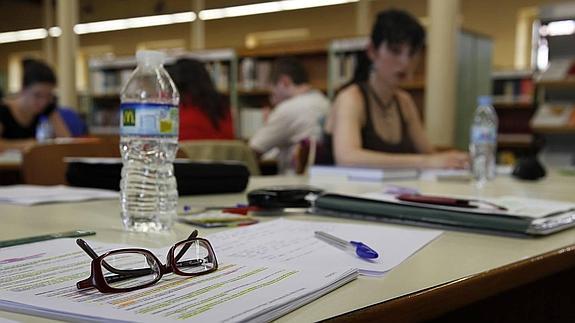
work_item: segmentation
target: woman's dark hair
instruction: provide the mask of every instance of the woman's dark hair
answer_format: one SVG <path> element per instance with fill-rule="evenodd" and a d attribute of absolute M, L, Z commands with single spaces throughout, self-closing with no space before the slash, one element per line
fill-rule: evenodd
<path fill-rule="evenodd" d="M 371 33 L 371 43 L 377 48 L 384 42 L 388 45 L 398 45 L 406 43 L 410 46 L 411 54 L 415 54 L 423 47 L 425 35 L 425 32 L 423 28 L 415 18 L 407 12 L 395 9 L 390 9 L 379 13 Z"/>
<path fill-rule="evenodd" d="M 52 85 L 56 85 L 57 81 L 56 77 L 52 69 L 48 65 L 41 61 L 33 59 L 25 59 L 22 61 L 23 69 L 23 77 L 22 88 L 26 88 L 35 84 L 40 83 L 47 83 Z"/>
<path fill-rule="evenodd" d="M 229 108 L 222 96 L 217 91 L 208 72 L 203 63 L 195 59 L 183 58 L 176 61 L 176 63 L 167 68 L 181 96 L 183 105 L 193 105 L 197 107 L 202 111 L 207 114 L 214 127 L 219 130 L 219 121 L 225 118 Z"/>
<path fill-rule="evenodd" d="M 377 16 L 376 21 L 373 26 L 370 38 L 371 42 L 375 48 L 379 48 L 384 42 L 389 46 L 404 44 L 408 44 L 412 55 L 420 51 L 424 44 L 425 38 L 425 32 L 423 28 L 419 23 L 416 18 L 404 11 L 395 9 L 391 9 L 380 12 Z M 356 66 L 353 78 L 349 84 L 359 82 L 366 81 L 369 77 L 371 66 L 371 62 L 364 51 L 356 54 Z"/>

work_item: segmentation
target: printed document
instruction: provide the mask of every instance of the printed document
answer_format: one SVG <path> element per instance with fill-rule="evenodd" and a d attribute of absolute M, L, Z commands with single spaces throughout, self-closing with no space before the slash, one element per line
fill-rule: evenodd
<path fill-rule="evenodd" d="M 166 273 L 157 284 L 147 288 L 126 293 L 104 294 L 94 289 L 77 291 L 75 283 L 90 276 L 91 258 L 78 247 L 73 239 L 58 239 L 0 249 L 0 309 L 32 314 L 56 319 L 89 322 L 127 322 L 179 322 L 184 321 L 207 322 L 235 322 L 239 321 L 264 322 L 273 320 L 343 285 L 357 277 L 357 270 L 343 266 L 300 267 L 257 264 L 250 261 L 232 262 L 217 254 L 220 264 L 218 270 L 209 274 L 189 278 Z M 89 241 L 98 255 L 122 246 Z M 165 260 L 168 249 L 152 250 L 160 259 Z"/>
<path fill-rule="evenodd" d="M 402 228 L 378 225 L 347 224 L 327 222 L 298 221 L 280 219 L 217 233 L 208 236 L 219 256 L 228 259 L 248 259 L 252 261 L 269 262 L 286 266 L 303 265 L 313 267 L 334 267 L 343 265 L 359 269 L 360 274 L 374 276 L 383 275 L 429 243 L 440 235 L 443 231 L 414 228 Z M 378 252 L 379 258 L 368 261 L 346 252 L 314 237 L 314 231 L 322 231 L 348 241 L 360 241 Z"/>

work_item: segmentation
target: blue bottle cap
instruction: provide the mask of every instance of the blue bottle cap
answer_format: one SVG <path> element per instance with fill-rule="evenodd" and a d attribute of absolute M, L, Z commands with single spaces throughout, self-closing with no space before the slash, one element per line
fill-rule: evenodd
<path fill-rule="evenodd" d="M 478 105 L 483 106 L 488 105 L 492 105 L 492 97 L 487 95 L 481 95 L 483 96 L 478 96 L 477 100 L 478 104 Z"/>

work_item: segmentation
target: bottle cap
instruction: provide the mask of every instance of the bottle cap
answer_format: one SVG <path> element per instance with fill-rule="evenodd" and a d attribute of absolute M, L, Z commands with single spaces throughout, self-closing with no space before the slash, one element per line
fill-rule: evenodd
<path fill-rule="evenodd" d="M 485 95 L 481 96 L 478 96 L 477 101 L 480 106 L 490 105 L 492 104 L 492 100 L 491 96 Z"/>
<path fill-rule="evenodd" d="M 163 64 L 166 57 L 165 53 L 157 51 L 147 50 L 139 50 L 136 54 L 136 59 L 138 63 L 138 64 L 149 65 L 161 65 Z"/>

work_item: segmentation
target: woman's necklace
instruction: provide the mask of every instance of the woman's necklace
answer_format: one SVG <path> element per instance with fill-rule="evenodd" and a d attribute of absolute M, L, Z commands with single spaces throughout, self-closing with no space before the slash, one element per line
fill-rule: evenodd
<path fill-rule="evenodd" d="M 368 85 L 368 89 L 370 94 L 377 104 L 381 109 L 384 114 L 384 116 L 388 116 L 393 105 L 395 101 L 394 97 L 393 97 L 386 103 L 385 104 L 377 94 L 370 83 L 368 81 L 367 83 Z"/>

